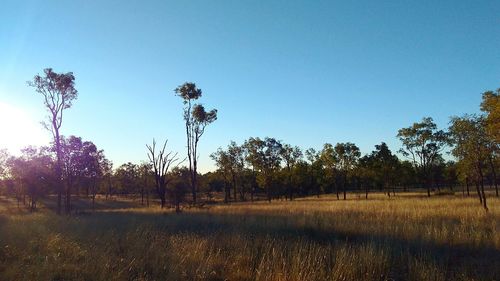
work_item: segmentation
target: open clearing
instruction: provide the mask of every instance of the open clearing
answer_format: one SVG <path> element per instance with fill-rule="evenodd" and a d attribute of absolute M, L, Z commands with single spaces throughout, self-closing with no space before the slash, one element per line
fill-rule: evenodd
<path fill-rule="evenodd" d="M 490 212 L 486 213 L 479 205 L 476 197 L 467 198 L 457 195 L 427 197 L 416 194 L 402 194 L 389 198 L 381 194 L 372 194 L 368 200 L 352 197 L 345 201 L 326 196 L 284 201 L 230 204 L 186 209 L 180 214 L 153 207 L 144 209 L 136 202 L 121 200 L 107 201 L 98 199 L 95 212 L 87 211 L 73 217 L 57 216 L 42 206 L 39 212 L 31 214 L 17 208 L 16 202 L 0 197 L 0 280 L 500 280 L 500 199 L 489 197 Z M 82 209 L 86 203 L 77 202 Z"/>

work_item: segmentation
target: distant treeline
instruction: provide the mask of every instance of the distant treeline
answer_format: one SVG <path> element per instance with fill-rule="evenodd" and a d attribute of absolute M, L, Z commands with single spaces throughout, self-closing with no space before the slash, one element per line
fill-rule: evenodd
<path fill-rule="evenodd" d="M 155 142 L 146 148 L 149 161 L 138 164 L 126 163 L 114 169 L 112 163 L 95 144 L 75 136 L 64 137 L 60 133 L 63 110 L 70 108 L 78 93 L 74 87 L 74 77 L 72 73 L 59 74 L 45 68 L 43 76 L 36 75 L 28 84 L 44 97 L 44 104 L 50 114 L 45 127 L 53 134 L 53 143 L 46 147 L 28 147 L 22 150 L 21 156 L 10 156 L 6 150 L 0 150 L 0 194 L 14 197 L 33 211 L 39 198 L 53 194 L 57 197 L 58 214 L 64 208 L 66 213 L 71 214 L 71 196 L 82 196 L 93 199 L 99 194 L 108 197 L 121 194 L 140 196 L 143 204 L 149 205 L 150 198 L 159 199 L 163 208 L 169 202 L 180 212 L 180 202 L 194 204 L 215 200 L 214 193 L 223 193 L 223 202 L 283 199 L 292 200 L 297 197 L 333 193 L 340 199 L 346 199 L 347 192 L 356 192 L 368 198 L 370 191 L 384 191 L 389 197 L 398 190 L 423 189 L 430 197 L 433 190 L 438 192 L 453 191 L 459 186 L 465 195 L 476 193 L 483 206 L 487 211 L 487 201 L 485 185 L 491 185 L 498 197 L 498 169 L 500 165 L 500 89 L 482 93 L 481 114 L 450 117 L 449 127 L 444 130 L 437 127 L 432 118 L 428 117 L 396 132 L 402 145 L 399 151 L 403 159 L 398 158 L 383 141 L 372 152 L 362 156 L 359 148 L 353 143 L 324 144 L 320 151 L 312 148 L 305 150 L 271 137 L 252 137 L 241 144 L 233 142 L 210 155 L 217 167 L 215 171 L 200 175 L 197 170 L 198 145 L 207 125 L 217 120 L 217 110 L 206 111 L 202 105 L 193 102 L 201 97 L 202 91 L 193 83 L 186 83 L 175 89 L 175 93 L 183 99 L 187 146 L 187 155 L 166 151 L 167 142 L 158 150 Z M 449 151 L 455 161 L 446 161 L 444 155 Z M 188 167 L 180 167 L 181 163 L 187 163 Z"/>

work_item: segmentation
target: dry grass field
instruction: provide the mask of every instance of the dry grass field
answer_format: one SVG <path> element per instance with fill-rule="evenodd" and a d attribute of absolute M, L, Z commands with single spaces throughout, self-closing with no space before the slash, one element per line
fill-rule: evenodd
<path fill-rule="evenodd" d="M 345 201 L 326 196 L 285 201 L 231 204 L 188 209 L 179 214 L 154 208 L 142 208 L 135 202 L 98 200 L 95 212 L 86 211 L 71 217 L 57 216 L 42 207 L 35 215 L 19 210 L 14 202 L 0 197 L 0 280 L 500 280 L 500 199 L 489 197 L 490 211 L 486 214 L 475 197 L 465 198 L 460 195 L 426 197 L 418 194 L 404 194 L 389 198 L 381 194 L 373 194 L 369 200 L 352 197 Z"/>

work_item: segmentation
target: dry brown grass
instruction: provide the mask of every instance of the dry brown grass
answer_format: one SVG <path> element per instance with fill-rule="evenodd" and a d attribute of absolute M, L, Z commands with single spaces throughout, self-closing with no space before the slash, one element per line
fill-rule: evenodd
<path fill-rule="evenodd" d="M 500 199 L 490 198 L 490 212 L 485 214 L 475 198 L 464 198 L 460 196 L 437 196 L 429 199 L 418 194 L 407 194 L 389 198 L 377 193 L 368 200 L 360 199 L 355 196 L 345 201 L 326 196 L 296 200 L 292 202 L 282 201 L 219 205 L 198 209 L 186 209 L 179 215 L 156 208 L 143 208 L 132 202 L 129 209 L 122 203 L 101 201 L 97 212 L 73 217 L 58 217 L 44 210 L 36 214 L 19 213 L 13 204 L 0 199 L 0 280 L 496 280 L 500 277 Z"/>

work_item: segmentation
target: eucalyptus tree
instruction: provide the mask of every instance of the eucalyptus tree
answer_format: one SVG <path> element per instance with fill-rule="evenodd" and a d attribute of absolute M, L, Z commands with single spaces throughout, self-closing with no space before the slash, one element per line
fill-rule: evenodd
<path fill-rule="evenodd" d="M 382 183 L 383 188 L 386 189 L 388 195 L 390 198 L 390 185 L 394 186 L 393 187 L 393 194 L 394 192 L 394 188 L 395 174 L 398 168 L 399 160 L 396 155 L 393 154 L 385 142 L 383 142 L 379 145 L 375 145 L 375 149 L 370 156 L 372 157 L 374 162 L 372 167 L 378 178 Z"/>
<path fill-rule="evenodd" d="M 265 143 L 264 141 L 257 137 L 257 138 L 250 137 L 249 139 L 244 142 L 243 147 L 245 151 L 245 159 L 247 166 L 251 167 L 252 174 L 251 181 L 251 201 L 253 202 L 257 187 L 257 173 L 260 170 L 264 156 L 263 154 L 263 150 Z"/>
<path fill-rule="evenodd" d="M 115 172 L 114 176 L 119 188 L 120 193 L 127 195 L 134 195 L 140 193 L 138 188 L 141 184 L 140 179 L 140 167 L 136 164 L 131 162 L 127 162 L 118 167 Z"/>
<path fill-rule="evenodd" d="M 488 210 L 484 188 L 484 170 L 490 151 L 488 145 L 488 136 L 484 124 L 484 120 L 482 117 L 475 115 L 465 115 L 461 117 L 452 117 L 449 130 L 453 144 L 452 153 L 468 170 L 475 171 L 476 184 L 476 188 L 480 202 L 483 206 L 485 210 Z"/>
<path fill-rule="evenodd" d="M 320 153 L 319 152 L 320 163 L 322 164 L 322 168 L 326 171 L 327 178 L 329 178 L 329 185 L 334 185 L 337 199 L 339 199 L 339 184 L 337 179 L 339 178 L 338 162 L 338 158 L 337 153 L 333 145 L 329 143 L 325 143 Z"/>
<path fill-rule="evenodd" d="M 75 77 L 72 72 L 64 73 L 57 73 L 52 70 L 52 68 L 45 68 L 43 76 L 35 75 L 32 81 L 28 81 L 28 85 L 35 88 L 36 92 L 42 95 L 44 99 L 44 105 L 49 113 L 48 118 L 48 122 L 43 123 L 44 127 L 52 133 L 57 160 L 55 170 L 58 181 L 57 188 L 57 213 L 61 214 L 61 207 L 62 195 L 64 188 L 62 176 L 62 154 L 60 130 L 62 125 L 64 111 L 72 106 L 73 101 L 77 99 L 78 93 L 75 87 Z"/>
<path fill-rule="evenodd" d="M 186 192 L 188 190 L 190 179 L 190 173 L 188 167 L 179 167 L 177 164 L 168 174 L 170 182 L 167 188 L 167 192 L 172 203 L 175 207 L 176 213 L 180 213 L 180 204 L 183 200 Z"/>
<path fill-rule="evenodd" d="M 103 150 L 98 150 L 95 144 L 90 141 L 83 141 L 80 137 L 72 136 L 61 138 L 62 162 L 62 174 L 65 185 L 65 211 L 67 214 L 71 214 L 71 198 L 74 188 L 76 188 L 74 193 L 79 196 L 81 187 L 84 187 L 86 191 L 86 195 L 88 198 L 92 190 L 92 198 L 94 202 L 95 193 L 96 193 L 98 182 L 102 176 L 103 173 L 101 169 L 100 161 L 103 161 L 104 155 Z"/>
<path fill-rule="evenodd" d="M 232 174 L 233 164 L 229 152 L 220 148 L 209 156 L 214 160 L 219 172 L 222 176 L 224 180 L 224 203 L 228 203 L 231 196 L 231 190 L 230 186 Z"/>
<path fill-rule="evenodd" d="M 104 157 L 99 163 L 101 171 L 102 171 L 103 175 L 102 174 L 103 179 L 101 182 L 101 191 L 106 194 L 106 199 L 107 199 L 112 196 L 113 190 L 113 162 L 110 160 Z"/>
<path fill-rule="evenodd" d="M 183 115 L 185 123 L 186 134 L 189 166 L 192 198 L 194 204 L 196 203 L 197 181 L 197 166 L 199 154 L 198 153 L 198 144 L 201 137 L 204 134 L 206 126 L 213 122 L 217 119 L 217 109 L 206 111 L 203 105 L 194 103 L 195 100 L 199 99 L 202 95 L 202 90 L 196 87 L 195 83 L 187 82 L 177 87 L 174 91 L 177 95 L 183 99 L 184 107 Z"/>
<path fill-rule="evenodd" d="M 280 153 L 285 165 L 286 170 L 288 195 L 290 200 L 293 200 L 293 190 L 294 188 L 292 180 L 292 170 L 301 159 L 303 156 L 301 149 L 297 146 L 292 146 L 288 144 L 282 144 L 282 148 Z"/>
<path fill-rule="evenodd" d="M 103 167 L 102 163 L 108 161 L 105 157 L 103 150 L 99 150 L 93 142 L 89 141 L 85 141 L 81 143 L 81 147 L 78 167 L 80 170 L 80 177 L 79 182 L 85 189 L 86 198 L 92 198 L 92 209 L 94 209 L 95 203 L 95 198 L 97 194 L 99 185 L 102 179 L 104 174 Z"/>
<path fill-rule="evenodd" d="M 500 145 L 500 88 L 495 91 L 488 91 L 483 93 L 482 98 L 481 109 L 485 114 L 485 121 L 486 129 L 488 134 L 496 144 L 497 146 Z"/>
<path fill-rule="evenodd" d="M 357 166 L 359 176 L 361 179 L 362 185 L 365 191 L 365 199 L 368 199 L 368 195 L 370 188 L 378 184 L 378 176 L 376 172 L 376 162 L 373 154 L 365 155 L 359 159 L 358 168 Z"/>
<path fill-rule="evenodd" d="M 231 173 L 234 199 L 236 202 L 237 194 L 239 194 L 240 200 L 243 201 L 245 200 L 245 186 L 243 182 L 244 171 L 245 167 L 245 150 L 243 146 L 239 146 L 235 141 L 231 141 L 227 148 L 227 151 L 230 159 L 231 167 Z"/>
<path fill-rule="evenodd" d="M 444 170 L 444 176 L 446 184 L 447 184 L 451 191 L 454 191 L 455 186 L 458 184 L 459 174 L 458 170 L 457 163 L 453 161 L 448 161 L 445 163 Z"/>
<path fill-rule="evenodd" d="M 337 143 L 334 149 L 337 160 L 338 169 L 341 173 L 342 177 L 343 199 L 346 200 L 346 185 L 347 179 L 354 171 L 360 157 L 360 151 L 358 147 L 352 143 L 349 142 L 345 143 Z"/>
<path fill-rule="evenodd" d="M 7 160 L 10 175 L 15 181 L 18 186 L 18 203 L 21 193 L 23 197 L 23 204 L 26 205 L 25 196 L 29 197 L 28 207 L 31 212 L 35 211 L 37 207 L 37 199 L 47 193 L 54 180 L 53 167 L 53 160 L 46 149 L 30 146 L 21 150 L 21 156 L 17 157 L 11 157 Z"/>
<path fill-rule="evenodd" d="M 142 162 L 139 166 L 139 173 L 140 181 L 141 190 L 140 188 L 141 196 L 141 205 L 144 205 L 145 198 L 146 200 L 146 206 L 150 207 L 149 206 L 149 194 L 151 185 L 151 181 L 154 177 L 153 168 L 150 162 Z"/>
<path fill-rule="evenodd" d="M 317 197 L 319 197 L 322 190 L 322 186 L 321 183 L 323 182 L 324 176 L 323 162 L 321 157 L 321 153 L 316 151 L 314 148 L 310 148 L 305 151 L 305 156 L 308 162 L 309 168 L 309 185 L 311 189 L 313 189 Z"/>
<path fill-rule="evenodd" d="M 249 178 L 251 187 L 250 188 L 251 200 L 253 203 L 255 194 L 257 191 L 258 187 L 257 177 L 263 156 L 262 154 L 263 152 L 264 141 L 259 138 L 250 137 L 248 140 L 246 140 L 242 146 L 244 148 L 245 162 L 250 171 L 251 175 Z"/>
<path fill-rule="evenodd" d="M 282 147 L 281 142 L 273 138 L 266 137 L 264 140 L 253 137 L 246 141 L 244 146 L 246 147 L 248 153 L 246 158 L 249 163 L 251 163 L 252 169 L 258 172 L 257 175 L 257 181 L 266 191 L 267 198 L 269 202 L 275 194 L 276 177 L 279 170 L 282 159 L 281 155 Z"/>
<path fill-rule="evenodd" d="M 166 151 L 168 140 L 166 140 L 162 148 L 157 151 L 156 148 L 156 141 L 153 139 L 152 145 L 146 145 L 148 152 L 148 157 L 152 166 L 155 177 L 156 189 L 158 195 L 160 199 L 161 204 L 161 208 L 164 208 L 166 203 L 166 188 L 171 179 L 167 177 L 170 168 L 176 167 L 184 161 L 179 162 L 178 153 L 171 152 Z"/>
<path fill-rule="evenodd" d="M 498 161 L 500 153 L 500 88 L 495 91 L 488 91 L 483 93 L 482 97 L 481 110 L 485 115 L 484 119 L 484 123 L 489 140 L 488 145 L 490 149 L 490 154 L 488 158 L 489 165 L 492 173 L 493 184 L 494 184 L 497 198 L 499 195 L 497 177 L 497 172 Z"/>
<path fill-rule="evenodd" d="M 397 136 L 402 143 L 403 147 L 398 151 L 403 155 L 411 160 L 415 168 L 419 173 L 423 183 L 426 187 L 428 196 L 430 196 L 430 179 L 431 171 L 434 162 L 444 149 L 449 142 L 448 134 L 442 130 L 438 130 L 436 125 L 431 117 L 424 117 L 421 122 L 414 123 L 410 126 L 399 130 Z"/>

